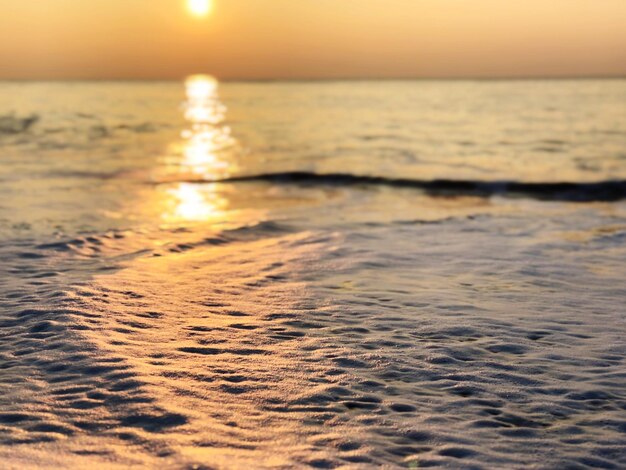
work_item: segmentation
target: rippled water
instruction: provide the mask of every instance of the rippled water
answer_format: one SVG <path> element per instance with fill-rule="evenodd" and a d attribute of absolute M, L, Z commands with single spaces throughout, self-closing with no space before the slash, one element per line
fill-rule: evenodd
<path fill-rule="evenodd" d="M 9 468 L 92 465 L 189 468 L 414 467 L 617 468 L 625 465 L 625 349 L 626 202 L 626 81 L 220 83 L 197 76 L 182 83 L 0 83 L 0 457 Z"/>

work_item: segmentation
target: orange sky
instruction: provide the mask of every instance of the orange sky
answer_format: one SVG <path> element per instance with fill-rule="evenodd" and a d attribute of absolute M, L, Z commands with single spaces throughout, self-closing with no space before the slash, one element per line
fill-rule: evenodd
<path fill-rule="evenodd" d="M 192 73 L 211 73 L 222 78 L 454 77 L 581 76 L 626 76 L 626 0 L 216 0 L 212 16 L 203 19 L 193 18 L 185 8 L 185 0 L 0 0 L 0 78 L 52 79 L 73 78 L 179 78 Z"/>

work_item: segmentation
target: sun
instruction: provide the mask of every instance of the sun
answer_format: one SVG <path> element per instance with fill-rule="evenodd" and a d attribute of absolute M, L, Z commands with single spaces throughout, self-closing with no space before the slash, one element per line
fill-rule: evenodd
<path fill-rule="evenodd" d="M 196 17 L 204 17 L 208 16 L 211 12 L 213 7 L 213 0 L 187 0 L 187 8 L 190 14 Z"/>

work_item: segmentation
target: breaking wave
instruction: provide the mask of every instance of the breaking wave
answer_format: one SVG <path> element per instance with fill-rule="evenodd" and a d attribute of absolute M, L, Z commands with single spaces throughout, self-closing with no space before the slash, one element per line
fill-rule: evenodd
<path fill-rule="evenodd" d="M 294 184 L 343 186 L 374 185 L 404 188 L 414 188 L 423 190 L 434 195 L 474 195 L 487 197 L 495 195 L 516 196 L 528 197 L 541 200 L 568 201 L 576 202 L 617 201 L 626 199 L 626 180 L 612 180 L 608 181 L 576 183 L 572 182 L 528 182 L 504 181 L 450 180 L 446 179 L 426 180 L 360 175 L 341 173 L 320 174 L 312 172 L 281 172 L 230 177 L 216 181 L 224 183 L 251 182 L 269 182 L 275 184 Z"/>
<path fill-rule="evenodd" d="M 40 117 L 35 114 L 23 117 L 17 116 L 12 113 L 5 115 L 0 115 L 0 135 L 5 134 L 20 134 L 28 131 L 35 123 L 39 121 Z"/>

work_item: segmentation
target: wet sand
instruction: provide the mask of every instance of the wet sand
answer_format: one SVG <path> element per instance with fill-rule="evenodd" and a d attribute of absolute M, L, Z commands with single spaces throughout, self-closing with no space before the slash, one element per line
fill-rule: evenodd
<path fill-rule="evenodd" d="M 64 275 L 62 266 L 50 267 L 46 254 L 76 244 L 83 250 L 124 242 L 124 238 L 92 239 L 23 253 L 8 267 L 12 277 L 3 276 L 2 373 L 2 453 L 9 468 L 38 467 L 52 448 L 60 463 L 74 469 L 89 461 L 121 465 L 228 468 L 309 466 L 319 468 L 419 465 L 558 468 L 564 466 L 620 467 L 624 462 L 624 325 L 621 305 L 625 226 L 596 227 L 607 217 L 599 213 L 590 230 L 580 233 L 580 211 L 566 215 L 539 222 L 520 217 L 455 218 L 431 223 L 406 223 L 327 231 L 297 231 L 285 224 L 264 223 L 200 240 L 175 243 L 112 266 L 99 266 L 88 283 Z M 580 250 L 580 237 L 586 237 L 586 250 Z"/>

